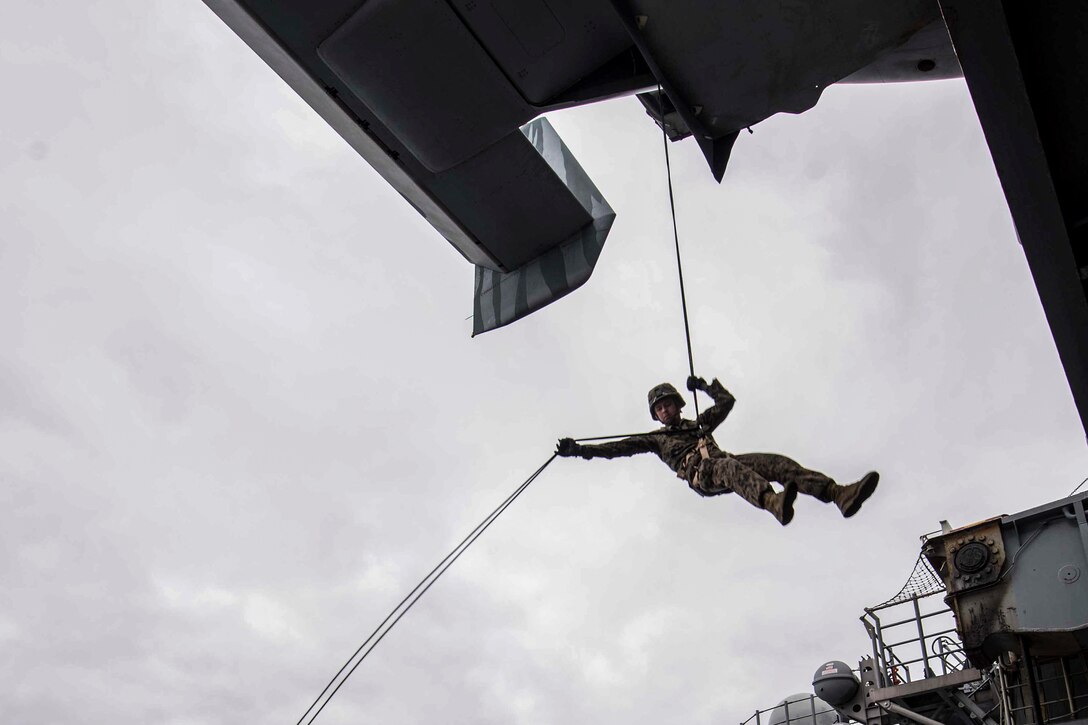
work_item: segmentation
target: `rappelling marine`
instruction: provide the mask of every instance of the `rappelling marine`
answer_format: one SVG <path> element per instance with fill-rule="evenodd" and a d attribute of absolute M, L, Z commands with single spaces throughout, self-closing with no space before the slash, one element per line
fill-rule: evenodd
<path fill-rule="evenodd" d="M 651 418 L 664 425 L 660 430 L 598 445 L 583 445 L 570 438 L 560 438 L 556 452 L 560 457 L 580 456 L 587 459 L 625 457 L 647 452 L 654 453 L 697 493 L 704 497 L 735 492 L 752 505 L 770 512 L 782 525 L 789 524 L 794 514 L 793 505 L 798 492 L 823 502 L 834 503 L 846 518 L 853 516 L 876 489 L 880 475 L 870 471 L 855 483 L 843 486 L 824 474 L 804 467 L 786 456 L 770 453 L 733 454 L 720 450 L 712 436 L 713 430 L 727 417 L 736 400 L 716 378 L 709 385 L 702 377 L 690 376 L 687 382 L 688 390 L 707 392 L 715 403 L 694 421 L 681 417 L 680 411 L 685 405 L 684 399 L 671 384 L 665 383 L 653 387 L 647 395 Z M 782 485 L 783 490 L 777 493 L 771 485 L 772 481 Z"/>

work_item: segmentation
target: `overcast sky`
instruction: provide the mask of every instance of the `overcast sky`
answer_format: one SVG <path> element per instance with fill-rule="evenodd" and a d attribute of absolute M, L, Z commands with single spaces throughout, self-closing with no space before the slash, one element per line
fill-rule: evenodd
<path fill-rule="evenodd" d="M 8 723 L 294 723 L 351 651 L 437 560 L 550 455 L 555 439 L 647 430 L 646 389 L 687 374 L 659 132 L 633 98 L 562 112 L 551 120 L 618 214 L 595 275 L 582 290 L 512 326 L 471 339 L 472 267 L 200 2 L 22 2 L 6 6 L 0 36 L 0 340 L 0 710 Z M 918 535 L 1062 498 L 1088 473 L 1084 434 L 963 82 L 831 88 L 810 113 L 772 118 L 739 138 L 723 185 L 715 184 L 693 142 L 671 147 L 697 372 L 719 377 L 739 401 L 715 438 L 731 452 L 778 451 L 847 482 L 874 468 L 883 474 L 879 491 L 854 520 L 806 498 L 788 529 L 733 495 L 701 500 L 652 456 L 616 461 L 557 460 L 355 672 L 319 723 L 733 724 L 810 684 L 812 672 L 829 657 L 855 662 L 869 647 L 857 616 L 899 590 L 918 554 Z"/>

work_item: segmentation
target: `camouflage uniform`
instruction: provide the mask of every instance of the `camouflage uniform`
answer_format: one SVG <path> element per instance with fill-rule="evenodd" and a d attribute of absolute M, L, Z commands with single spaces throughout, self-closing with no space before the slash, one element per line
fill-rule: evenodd
<path fill-rule="evenodd" d="M 618 441 L 595 445 L 578 445 L 575 454 L 587 458 L 617 458 L 648 452 L 654 453 L 697 493 L 703 496 L 712 496 L 735 492 L 754 506 L 764 509 L 764 496 L 775 493 L 768 481 L 796 484 L 797 491 L 827 502 L 831 500 L 829 493 L 835 482 L 828 476 L 805 468 L 788 457 L 771 453 L 731 454 L 720 449 L 710 434 L 727 417 L 736 400 L 715 378 L 707 389 L 715 404 L 699 415 L 697 421 L 679 418 L 677 422 L 652 433 L 633 436 Z M 700 437 L 706 442 L 706 459 L 700 451 Z"/>

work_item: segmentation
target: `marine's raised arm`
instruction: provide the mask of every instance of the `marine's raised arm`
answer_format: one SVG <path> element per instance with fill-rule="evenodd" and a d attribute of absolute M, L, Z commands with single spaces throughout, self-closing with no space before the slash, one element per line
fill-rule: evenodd
<path fill-rule="evenodd" d="M 708 385 L 704 379 L 693 376 L 688 379 L 689 390 L 701 390 L 709 394 L 714 401 L 714 405 L 699 415 L 697 422 L 701 428 L 708 432 L 712 432 L 727 417 L 736 401 L 735 397 L 715 377 Z"/>

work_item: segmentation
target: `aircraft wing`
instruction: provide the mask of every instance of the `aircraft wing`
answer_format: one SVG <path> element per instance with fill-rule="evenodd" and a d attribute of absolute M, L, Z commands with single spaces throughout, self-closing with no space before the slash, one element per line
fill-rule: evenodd
<path fill-rule="evenodd" d="M 497 271 L 481 265 L 476 265 L 475 280 L 473 335 L 513 322 L 563 296 L 587 281 L 596 263 L 615 217 L 614 212 L 546 119 L 537 119 L 521 129 L 539 155 L 586 213 L 587 221 L 569 236 L 512 272 Z"/>
<path fill-rule="evenodd" d="M 508 82 L 448 3 L 438 0 L 370 0 L 357 9 L 354 2 L 270 0 L 206 0 L 206 4 L 305 100 L 476 268 L 473 335 L 505 325 L 567 294 L 589 279 L 615 214 L 546 120 L 526 124 L 540 114 Z M 598 48 L 584 47 L 583 54 L 611 56 L 616 50 L 603 41 Z"/>
<path fill-rule="evenodd" d="M 649 112 L 674 140 L 692 136 L 720 181 L 740 130 L 777 112 L 801 112 L 814 104 L 823 88 L 854 73 L 856 81 L 921 79 L 957 71 L 946 34 L 922 32 L 940 22 L 933 0 L 804 0 L 783 4 L 746 0 L 710 3 L 705 0 L 204 0 L 206 4 L 302 97 L 475 267 L 474 335 L 510 323 L 569 293 L 589 278 L 615 215 L 547 123 L 529 122 L 549 111 L 639 92 Z"/>

